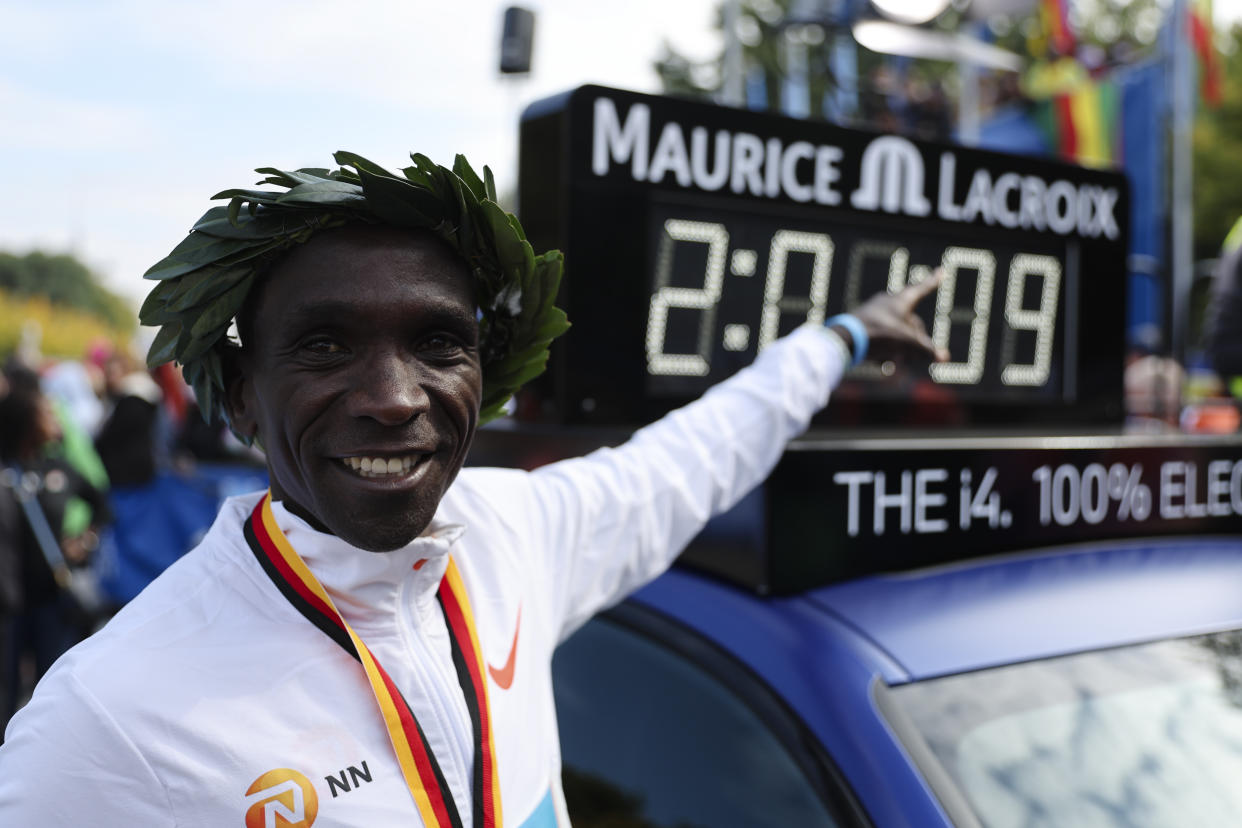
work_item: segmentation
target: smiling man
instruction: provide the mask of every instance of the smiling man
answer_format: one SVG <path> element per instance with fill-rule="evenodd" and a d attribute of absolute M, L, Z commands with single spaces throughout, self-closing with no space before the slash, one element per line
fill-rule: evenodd
<path fill-rule="evenodd" d="M 464 261 L 430 232 L 363 225 L 325 231 L 286 255 L 271 271 L 240 324 L 244 348 L 237 379 L 228 392 L 233 427 L 247 438 L 260 437 L 271 473 L 272 498 L 317 529 L 374 552 L 400 548 L 423 531 L 463 463 L 478 421 L 482 381 L 473 279 Z"/>
<path fill-rule="evenodd" d="M 264 171 L 281 191 L 226 191 L 231 207 L 214 209 L 150 275 L 160 281 L 144 309 L 144 321 L 162 326 L 150 359 L 180 361 L 202 404 L 266 451 L 271 488 L 227 501 L 207 537 L 90 639 L 59 661 L 12 723 L 0 755 L 0 825 L 195 826 L 566 826 L 549 662 L 556 645 L 592 614 L 659 574 L 712 515 L 726 509 L 762 479 L 870 341 L 873 354 L 935 353 L 913 310 L 935 280 L 869 302 L 828 328 L 803 328 L 767 348 L 756 364 L 614 449 L 528 471 L 461 467 L 479 423 L 498 414 L 512 391 L 543 368 L 548 342 L 566 327 L 554 306 L 560 254 L 533 255 L 516 221 L 496 207 L 494 189 L 460 159 L 452 171 L 421 158 L 398 177 L 350 154 L 337 154 L 345 170 Z"/>

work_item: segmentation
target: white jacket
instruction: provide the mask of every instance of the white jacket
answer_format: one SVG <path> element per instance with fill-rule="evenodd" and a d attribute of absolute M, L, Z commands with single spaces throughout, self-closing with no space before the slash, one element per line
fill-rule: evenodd
<path fill-rule="evenodd" d="M 789 441 L 825 403 L 849 358 L 839 338 L 804 328 L 766 349 L 754 366 L 635 435 L 626 445 L 529 471 L 465 468 L 443 500 L 428 532 L 400 551 L 374 554 L 353 548 L 274 505 L 277 523 L 407 698 L 442 769 L 466 827 L 472 824 L 470 791 L 473 750 L 469 715 L 452 664 L 445 622 L 434 596 L 450 551 L 462 574 L 487 664 L 504 823 L 510 826 L 566 826 L 550 665 L 555 646 L 590 616 L 661 573 L 710 517 L 730 506 L 766 476 Z M 0 826 L 240 826 L 270 828 L 278 815 L 295 827 L 417 825 L 418 817 L 361 666 L 293 608 L 261 569 L 240 530 L 261 494 L 229 499 L 203 542 L 163 574 L 99 632 L 60 659 L 11 723 L 0 756 Z"/>

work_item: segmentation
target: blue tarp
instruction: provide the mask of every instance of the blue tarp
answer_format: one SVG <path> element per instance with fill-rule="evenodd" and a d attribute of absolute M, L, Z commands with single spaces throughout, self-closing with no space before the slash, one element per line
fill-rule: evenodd
<path fill-rule="evenodd" d="M 1151 333 L 1164 330 L 1168 266 L 1166 236 L 1169 202 L 1165 180 L 1166 158 L 1167 74 L 1165 61 L 1153 61 L 1126 68 L 1116 74 L 1121 96 L 1121 150 L 1123 166 L 1131 186 L 1130 252 L 1129 260 L 1128 337 L 1131 344 L 1158 350 L 1167 349 L 1171 343 L 1164 337 L 1154 340 Z"/>
<path fill-rule="evenodd" d="M 138 594 L 146 585 L 197 543 L 207 531 L 224 499 L 232 495 L 267 488 L 266 470 L 245 466 L 200 465 L 187 475 L 162 470 L 149 484 L 135 487 L 114 487 L 109 493 L 115 521 L 103 534 L 96 564 L 103 590 L 116 603 L 123 604 Z"/>
<path fill-rule="evenodd" d="M 1045 134 L 1028 114 L 1025 108 L 1017 105 L 1009 105 L 1001 108 L 980 125 L 979 147 L 1000 152 L 1042 156 L 1053 155 L 1053 148 L 1049 145 Z"/>

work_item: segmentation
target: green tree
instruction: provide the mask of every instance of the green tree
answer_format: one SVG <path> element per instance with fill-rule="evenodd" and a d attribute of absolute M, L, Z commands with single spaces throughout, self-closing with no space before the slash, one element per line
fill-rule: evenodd
<path fill-rule="evenodd" d="M 21 255 L 0 251 L 0 288 L 17 297 L 45 297 L 54 305 L 84 311 L 106 322 L 109 326 L 122 331 L 132 330 L 135 326 L 135 314 L 124 300 L 101 285 L 98 277 L 82 262 L 68 253 L 53 254 L 37 250 Z"/>
<path fill-rule="evenodd" d="M 792 0 L 742 0 L 738 30 L 743 46 L 743 61 L 748 71 L 761 68 L 769 110 L 779 108 L 781 86 L 785 76 L 785 53 L 788 37 L 801 39 L 807 50 L 812 117 L 822 117 L 823 94 L 836 84 L 830 64 L 835 39 L 830 27 L 789 25 L 791 8 L 802 4 Z M 1072 24 L 1086 59 L 1096 62 L 1127 60 L 1152 52 L 1167 12 L 1165 0 L 1073 0 L 1070 7 Z M 722 86 L 723 52 L 705 61 L 691 61 L 668 42 L 655 66 L 666 94 L 705 98 L 715 96 Z M 1046 47 L 1038 14 L 1039 3 L 1032 0 L 1029 13 L 1014 17 L 999 16 L 987 21 L 990 36 L 998 45 L 1029 57 L 1044 57 Z M 926 81 L 951 82 L 956 71 L 955 64 L 920 60 L 909 70 Z M 886 58 L 858 47 L 859 91 L 865 98 L 870 91 L 868 81 Z M 934 29 L 949 32 L 956 31 L 970 23 L 956 2 L 933 22 Z M 723 32 L 723 11 L 718 6 L 715 26 Z"/>
<path fill-rule="evenodd" d="M 738 28 L 743 51 L 743 62 L 748 74 L 759 72 L 763 82 L 767 110 L 780 111 L 782 87 L 786 79 L 787 53 L 791 43 L 805 51 L 810 118 L 823 119 L 825 94 L 838 86 L 832 67 L 832 51 L 836 44 L 833 30 L 827 26 L 805 21 L 790 23 L 789 14 L 796 0 L 743 0 L 740 7 Z M 691 61 L 678 51 L 674 45 L 666 42 L 662 55 L 654 64 L 665 94 L 703 99 L 716 97 L 721 89 L 723 78 L 723 52 L 704 61 Z M 858 49 L 859 76 L 864 77 L 880 63 L 879 57 L 865 50 Z M 723 10 L 717 8 L 715 27 L 723 31 Z"/>
<path fill-rule="evenodd" d="M 1223 95 L 1220 105 L 1213 108 L 1201 105 L 1196 120 L 1194 135 L 1194 243 L 1196 258 L 1210 258 L 1216 256 L 1229 229 L 1242 214 L 1242 189 L 1239 185 L 1239 172 L 1242 168 L 1242 26 L 1235 25 L 1227 34 L 1225 54 L 1220 55 Z"/>

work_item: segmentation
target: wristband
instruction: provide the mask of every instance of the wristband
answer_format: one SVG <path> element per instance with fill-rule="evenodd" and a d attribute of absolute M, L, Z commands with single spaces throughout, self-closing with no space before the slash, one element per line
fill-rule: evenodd
<path fill-rule="evenodd" d="M 865 359 L 869 344 L 869 338 L 864 325 L 857 317 L 851 314 L 838 314 L 826 320 L 824 324 L 826 328 L 837 324 L 844 328 L 850 333 L 852 340 L 852 361 L 850 367 L 856 367 Z"/>

